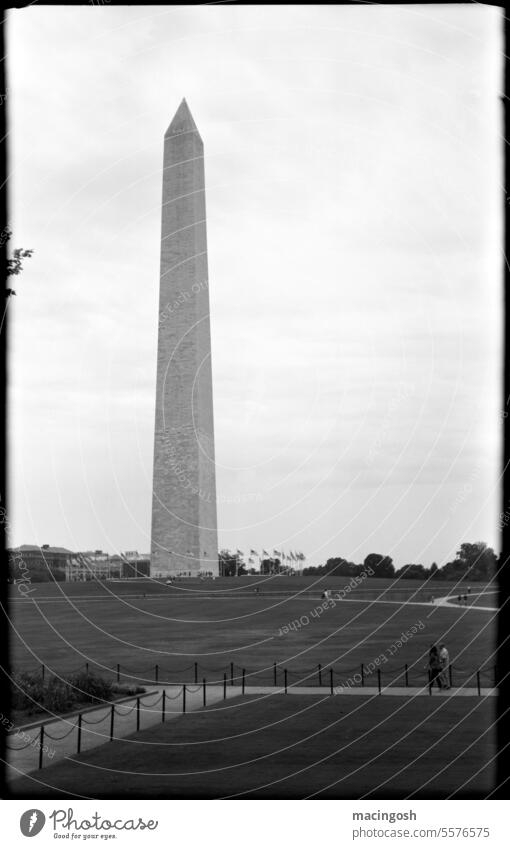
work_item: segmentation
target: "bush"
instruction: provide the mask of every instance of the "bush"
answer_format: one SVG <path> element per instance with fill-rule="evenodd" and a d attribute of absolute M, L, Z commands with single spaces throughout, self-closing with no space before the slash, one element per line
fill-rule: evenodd
<path fill-rule="evenodd" d="M 29 713 L 34 713 L 42 709 L 54 712 L 62 712 L 72 708 L 74 701 L 73 691 L 69 684 L 55 677 L 50 678 L 48 682 L 43 682 L 41 676 L 28 673 L 21 673 L 13 678 L 13 709 L 25 710 Z"/>
<path fill-rule="evenodd" d="M 14 685 L 12 699 L 13 709 L 25 711 L 31 714 L 41 710 L 46 710 L 56 713 L 63 713 L 72 709 L 75 704 L 86 702 L 97 703 L 111 700 L 114 691 L 111 682 L 91 673 L 82 672 L 71 676 L 69 681 L 62 680 L 54 676 L 44 683 L 41 676 L 28 673 L 21 673 L 13 677 Z"/>
<path fill-rule="evenodd" d="M 123 685 L 119 684 L 115 684 L 112 688 L 114 693 L 118 695 L 124 695 L 128 696 L 141 694 L 146 692 L 145 688 L 134 684 L 130 685 L 126 684 Z"/>
<path fill-rule="evenodd" d="M 37 677 L 27 673 L 21 673 L 13 677 L 12 704 L 13 709 L 28 710 L 33 713 L 37 708 L 38 704 L 42 704 L 44 700 L 44 686 L 41 677 Z"/>
<path fill-rule="evenodd" d="M 111 682 L 89 672 L 79 672 L 69 678 L 69 685 L 73 688 L 75 700 L 95 703 L 98 702 L 111 700 L 113 693 L 113 687 Z"/>
<path fill-rule="evenodd" d="M 68 683 L 53 676 L 49 681 L 44 693 L 44 707 L 49 711 L 57 713 L 65 712 L 73 708 L 75 698 L 72 687 Z"/>

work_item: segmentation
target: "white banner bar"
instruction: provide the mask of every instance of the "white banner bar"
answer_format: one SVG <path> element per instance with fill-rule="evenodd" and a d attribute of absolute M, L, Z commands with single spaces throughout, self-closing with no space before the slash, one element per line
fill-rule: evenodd
<path fill-rule="evenodd" d="M 319 844 L 332 847 L 361 846 L 424 847 L 465 847 L 471 849 L 507 849 L 509 842 L 505 801 L 470 800 L 392 801 L 280 801 L 247 800 L 239 801 L 204 800 L 168 801 L 106 800 L 102 801 L 72 800 L 3 800 L 0 804 L 3 845 L 13 847 L 32 845 L 38 849 L 62 844 L 128 846 L 138 845 L 156 849 L 178 846 L 188 849 L 257 849 L 287 845 L 295 849 L 308 849 Z M 34 844 L 26 843 L 33 837 Z"/>

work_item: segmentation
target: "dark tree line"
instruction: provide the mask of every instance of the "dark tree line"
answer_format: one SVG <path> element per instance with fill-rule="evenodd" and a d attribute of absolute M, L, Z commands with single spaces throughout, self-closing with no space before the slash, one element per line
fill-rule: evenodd
<path fill-rule="evenodd" d="M 391 557 L 375 553 L 369 554 L 362 564 L 356 564 L 340 557 L 328 559 L 326 563 L 317 567 L 308 567 L 303 570 L 303 575 L 323 575 L 351 577 L 358 576 L 369 568 L 373 571 L 374 577 L 387 578 L 400 578 L 422 580 L 430 579 L 452 581 L 462 580 L 471 581 L 485 581 L 491 579 L 496 573 L 499 567 L 499 560 L 494 551 L 483 542 L 462 544 L 454 559 L 440 567 L 434 562 L 429 568 L 421 564 L 407 564 L 399 569 L 395 568 Z"/>

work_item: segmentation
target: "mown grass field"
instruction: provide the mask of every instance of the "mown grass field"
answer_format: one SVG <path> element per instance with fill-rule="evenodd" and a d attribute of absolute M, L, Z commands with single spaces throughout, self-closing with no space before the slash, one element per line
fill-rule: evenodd
<path fill-rule="evenodd" d="M 357 584 L 346 577 L 334 577 L 322 576 L 317 578 L 296 576 L 247 576 L 213 580 L 192 578 L 175 580 L 169 585 L 163 581 L 147 579 L 103 582 L 96 581 L 61 583 L 51 582 L 28 585 L 30 598 L 65 597 L 73 598 L 86 596 L 99 597 L 108 595 L 139 596 L 145 594 L 177 597 L 205 595 L 218 597 L 243 594 L 278 595 L 300 594 L 306 597 L 317 597 L 324 589 L 345 590 L 346 597 L 358 597 L 372 599 L 429 601 L 434 597 L 463 593 L 467 591 L 464 584 L 454 584 L 442 581 L 428 581 L 377 579 L 369 576 Z M 473 595 L 486 589 L 495 589 L 481 584 L 473 584 L 471 590 Z M 15 587 L 11 586 L 12 599 L 18 598 L 20 594 Z"/>
<path fill-rule="evenodd" d="M 240 697 L 191 714 L 55 764 L 11 784 L 9 790 L 14 798 L 120 798 L 186 798 L 374 798 L 465 798 L 486 796 L 495 786 L 494 699 L 423 697 L 410 698 L 341 696 L 327 697 L 274 695 L 263 699 Z"/>
<path fill-rule="evenodd" d="M 277 577 L 265 580 L 258 578 L 220 579 L 213 581 L 184 581 L 170 586 L 153 581 L 73 584 L 33 584 L 34 591 L 25 601 L 13 587 L 11 609 L 13 628 L 11 654 L 13 669 L 35 669 L 41 664 L 62 676 L 86 664 L 108 676 L 115 676 L 120 663 L 121 678 L 132 677 L 142 683 L 155 681 L 156 671 L 160 681 L 193 681 L 197 662 L 199 679 L 221 680 L 225 670 L 230 676 L 230 664 L 234 662 L 234 673 L 262 671 L 246 683 L 272 683 L 274 662 L 279 665 L 278 684 L 284 667 L 289 670 L 289 683 L 317 681 L 317 664 L 335 669 L 335 684 L 340 684 L 359 671 L 361 667 L 380 668 L 384 684 L 404 684 L 404 665 L 408 664 L 408 684 L 424 684 L 426 659 L 431 642 L 444 642 L 448 646 L 454 670 L 454 683 L 473 683 L 476 669 L 494 666 L 495 612 L 465 608 L 434 607 L 427 603 L 431 596 L 455 595 L 458 589 L 440 582 L 421 586 L 415 581 L 398 582 L 370 579 L 347 594 L 344 600 L 322 610 L 321 593 L 325 586 L 333 590 L 345 587 L 349 579 L 337 578 L 315 582 L 310 579 Z M 482 686 L 493 685 L 492 673 L 483 674 Z M 490 595 L 487 606 L 495 605 L 496 595 Z M 412 634 L 397 644 L 403 632 Z"/>

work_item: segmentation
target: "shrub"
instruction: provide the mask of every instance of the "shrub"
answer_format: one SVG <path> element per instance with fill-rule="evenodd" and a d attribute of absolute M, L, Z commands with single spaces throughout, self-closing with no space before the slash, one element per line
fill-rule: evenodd
<path fill-rule="evenodd" d="M 111 700 L 113 693 L 112 683 L 92 673 L 81 672 L 71 676 L 69 681 L 62 680 L 54 676 L 43 683 L 42 676 L 29 673 L 21 673 L 13 677 L 14 684 L 12 698 L 13 709 L 24 710 L 31 714 L 41 710 L 46 710 L 56 713 L 61 713 L 71 710 L 76 703 L 83 702 L 97 703 Z"/>
<path fill-rule="evenodd" d="M 41 677 L 32 675 L 29 673 L 21 673 L 13 677 L 12 703 L 13 709 L 26 710 L 33 712 L 38 709 L 38 705 L 42 705 L 44 701 L 44 693 L 45 689 Z"/>
<path fill-rule="evenodd" d="M 62 712 L 72 708 L 74 701 L 72 689 L 67 682 L 54 677 L 50 678 L 48 682 L 43 682 L 41 676 L 28 673 L 22 673 L 14 677 L 13 704 L 13 709 L 25 710 L 29 713 L 34 713 L 43 708 L 53 712 Z"/>
<path fill-rule="evenodd" d="M 75 700 L 95 703 L 98 702 L 111 700 L 113 693 L 113 688 L 112 683 L 90 672 L 80 672 L 70 677 L 69 684 L 73 689 Z"/>
<path fill-rule="evenodd" d="M 52 677 L 49 681 L 44 693 L 44 707 L 51 712 L 60 713 L 70 710 L 74 706 L 75 699 L 72 687 L 65 681 Z"/>
<path fill-rule="evenodd" d="M 120 684 L 116 684 L 111 688 L 115 694 L 128 696 L 141 694 L 146 692 L 146 688 L 136 685 L 132 684 L 130 685 L 126 684 L 122 685 Z"/>

